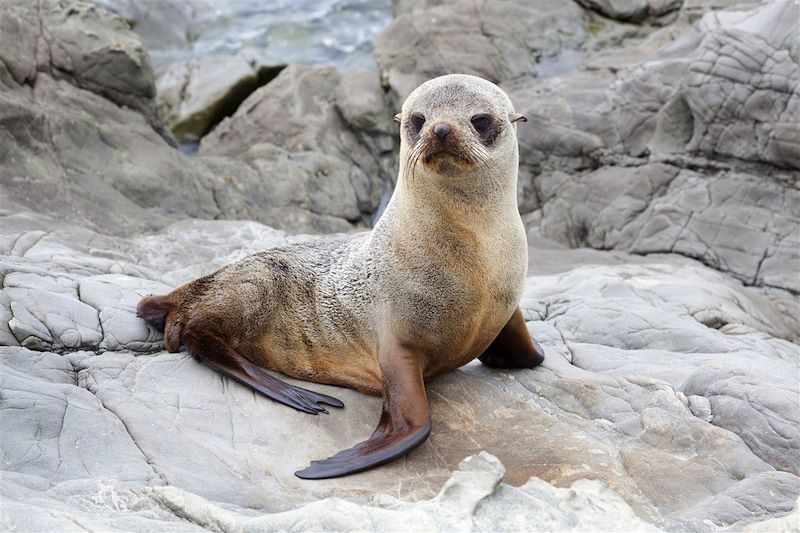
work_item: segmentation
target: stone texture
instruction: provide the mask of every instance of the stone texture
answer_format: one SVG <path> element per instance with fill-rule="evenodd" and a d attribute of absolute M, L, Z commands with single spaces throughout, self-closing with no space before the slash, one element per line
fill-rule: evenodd
<path fill-rule="evenodd" d="M 365 168 L 353 167 L 351 159 L 300 147 L 292 154 L 271 146 L 247 146 L 252 150 L 241 158 L 226 157 L 190 158 L 179 153 L 162 137 L 171 138 L 155 115 L 153 75 L 140 41 L 123 20 L 88 4 L 51 0 L 42 3 L 41 13 L 29 2 L 2 0 L 0 12 L 0 171 L 0 208 L 12 210 L 33 209 L 111 233 L 127 235 L 156 230 L 185 217 L 254 219 L 296 232 L 346 231 L 368 224 L 377 208 L 393 160 L 393 136 L 377 134 L 369 128 L 391 127 L 391 116 L 384 118 L 382 94 L 375 76 L 356 75 L 330 89 L 343 91 L 339 101 L 345 118 L 334 124 L 346 141 L 339 154 L 350 153 Z M 300 93 L 285 95 L 283 105 L 299 107 L 305 96 Z M 314 130 L 298 123 L 306 132 Z"/>
<path fill-rule="evenodd" d="M 318 152 L 338 159 L 363 175 L 356 178 L 367 187 L 355 187 L 361 207 L 365 210 L 374 210 L 387 184 L 392 184 L 396 176 L 396 157 L 394 153 L 397 130 L 391 119 L 395 113 L 389 106 L 375 74 L 365 71 L 344 77 L 331 67 L 316 68 L 292 65 L 280 73 L 272 82 L 258 90 L 245 100 L 233 116 L 221 122 L 217 128 L 202 140 L 200 154 L 207 155 L 240 156 L 257 144 L 272 144 L 292 152 Z"/>
<path fill-rule="evenodd" d="M 522 189 L 533 192 L 526 208 L 541 211 L 534 219 L 545 236 L 576 246 L 623 250 L 639 254 L 670 252 L 690 256 L 753 285 L 778 287 L 797 293 L 800 264 L 800 220 L 796 156 L 800 147 L 800 115 L 798 85 L 797 21 L 800 10 L 795 2 L 774 1 L 753 9 L 734 9 L 709 13 L 664 47 L 665 33 L 655 34 L 641 45 L 652 57 L 641 62 L 642 51 L 632 58 L 622 52 L 592 59 L 586 69 L 538 83 L 510 82 L 506 85 L 519 110 L 531 119 L 520 131 L 521 161 L 529 171 Z"/>
<path fill-rule="evenodd" d="M 482 0 L 477 2 L 457 1 L 416 3 L 412 5 L 395 5 L 395 12 L 400 14 L 375 42 L 374 53 L 393 102 L 399 105 L 412 90 L 427 79 L 448 73 L 463 73 L 477 75 L 495 82 L 526 76 L 545 70 L 567 68 L 568 64 L 577 60 L 580 46 L 588 37 L 582 9 L 576 3 L 545 0 L 536 2 Z"/>
<path fill-rule="evenodd" d="M 247 96 L 273 79 L 286 65 L 266 65 L 254 50 L 245 50 L 231 57 L 211 57 L 172 64 L 156 80 L 158 92 L 157 107 L 159 113 L 178 140 L 184 142 L 196 142 L 224 118 L 232 114 Z"/>
<path fill-rule="evenodd" d="M 211 16 L 214 3 L 206 0 L 176 0 L 158 3 L 157 7 L 150 3 L 144 3 L 138 0 L 89 0 L 94 4 L 104 9 L 115 13 L 127 21 L 130 26 L 141 38 L 154 61 L 158 67 L 154 69 L 159 76 L 167 65 L 166 58 L 162 57 L 166 51 L 188 47 L 197 36 L 197 28 L 200 23 Z"/>
<path fill-rule="evenodd" d="M 536 241 L 531 260 L 550 273 L 529 277 L 522 305 L 528 325 L 549 354 L 543 367 L 531 371 L 501 372 L 473 363 L 428 385 L 435 429 L 431 440 L 404 460 L 354 476 L 309 484 L 292 476 L 297 468 L 370 434 L 381 400 L 343 389 L 311 385 L 343 400 L 347 408 L 323 417 L 309 417 L 270 401 L 220 376 L 185 354 L 160 352 L 161 339 L 133 316 L 136 301 L 260 249 L 299 239 L 253 222 L 187 220 L 152 236 L 133 238 L 110 237 L 32 214 L 15 214 L 0 219 L 1 311 L 7 347 L 1 350 L 4 404 L 0 408 L 4 450 L 4 493 L 13 524 L 57 525 L 67 519 L 125 529 L 178 527 L 176 515 L 205 528 L 211 519 L 220 529 L 281 527 L 307 516 L 307 527 L 334 528 L 369 523 L 377 530 L 398 519 L 374 509 L 368 495 L 379 494 L 380 507 L 411 513 L 430 528 L 525 529 L 540 521 L 543 529 L 582 528 L 596 519 L 614 529 L 627 521 L 625 507 L 610 491 L 582 478 L 599 480 L 622 498 L 638 517 L 661 528 L 708 529 L 708 523 L 736 527 L 790 511 L 800 491 L 799 347 L 788 340 L 795 332 L 763 293 L 686 258 L 661 256 L 633 261 L 623 254 L 603 256 L 609 264 L 600 267 L 593 256 Z M 479 498 L 445 483 L 462 459 L 484 449 L 506 464 L 505 482 L 521 489 L 495 487 L 498 468 Z M 449 491 L 465 495 L 449 508 L 438 496 L 427 508 L 421 501 Z M 88 419 L 96 418 L 98 441 L 115 443 L 103 449 L 84 433 Z M 48 511 L 29 523 L 28 501 L 39 501 Z M 334 505 L 351 509 L 339 516 L 327 512 Z M 130 502 L 130 507 L 109 508 L 108 501 Z M 501 521 L 503 509 L 521 509 Z M 42 449 L 42 431 L 51 436 Z"/>
<path fill-rule="evenodd" d="M 32 86 L 39 71 L 55 78 L 67 80 L 75 85 L 106 97 L 118 105 L 130 107 L 141 113 L 155 129 L 166 135 L 155 111 L 152 100 L 155 94 L 155 86 L 148 56 L 138 37 L 130 31 L 123 20 L 89 4 L 52 0 L 39 4 L 17 0 L 3 0 L 0 25 L 3 30 L 0 36 L 0 63 L 16 83 Z"/>

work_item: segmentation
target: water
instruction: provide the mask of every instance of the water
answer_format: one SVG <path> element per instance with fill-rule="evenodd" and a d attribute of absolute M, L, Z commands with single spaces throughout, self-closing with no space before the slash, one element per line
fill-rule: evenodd
<path fill-rule="evenodd" d="M 149 48 L 154 68 L 159 73 L 172 62 L 215 55 L 231 55 L 246 47 L 252 47 L 262 52 L 267 61 L 276 63 L 320 65 L 330 64 L 345 72 L 363 68 L 377 70 L 372 53 L 372 43 L 392 20 L 391 0 L 206 0 L 206 8 L 199 8 L 197 17 L 189 29 L 189 44 L 168 49 Z"/>

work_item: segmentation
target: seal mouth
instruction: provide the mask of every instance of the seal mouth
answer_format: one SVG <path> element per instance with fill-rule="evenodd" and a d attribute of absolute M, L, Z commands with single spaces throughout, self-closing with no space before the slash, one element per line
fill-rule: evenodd
<path fill-rule="evenodd" d="M 423 163 L 427 166 L 435 166 L 444 163 L 450 163 L 458 166 L 469 167 L 473 166 L 478 163 L 475 159 L 454 151 L 446 149 L 438 149 L 436 150 L 425 153 L 422 158 Z"/>
<path fill-rule="evenodd" d="M 478 146 L 463 139 L 449 139 L 444 142 L 422 137 L 411 149 L 405 169 L 406 176 L 412 184 L 415 180 L 418 162 L 428 170 L 441 176 L 453 178 L 473 170 L 477 167 L 486 165 L 489 157 L 485 150 L 482 146 Z"/>

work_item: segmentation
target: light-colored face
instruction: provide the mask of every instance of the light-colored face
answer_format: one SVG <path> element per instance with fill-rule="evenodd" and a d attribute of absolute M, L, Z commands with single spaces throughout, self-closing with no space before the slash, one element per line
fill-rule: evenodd
<path fill-rule="evenodd" d="M 518 161 L 518 151 L 515 127 L 513 123 L 525 118 L 516 114 L 507 95 L 493 83 L 478 77 L 466 75 L 449 75 L 436 78 L 421 85 L 408 96 L 397 118 L 401 125 L 401 178 L 414 181 L 418 179 L 491 178 L 496 181 L 506 176 L 515 181 Z"/>

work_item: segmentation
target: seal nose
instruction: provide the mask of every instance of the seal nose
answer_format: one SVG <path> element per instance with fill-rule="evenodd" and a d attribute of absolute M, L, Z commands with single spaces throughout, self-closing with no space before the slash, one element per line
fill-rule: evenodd
<path fill-rule="evenodd" d="M 436 136 L 441 140 L 444 140 L 446 136 L 450 133 L 451 130 L 449 125 L 443 122 L 440 122 L 434 126 L 433 131 Z"/>

